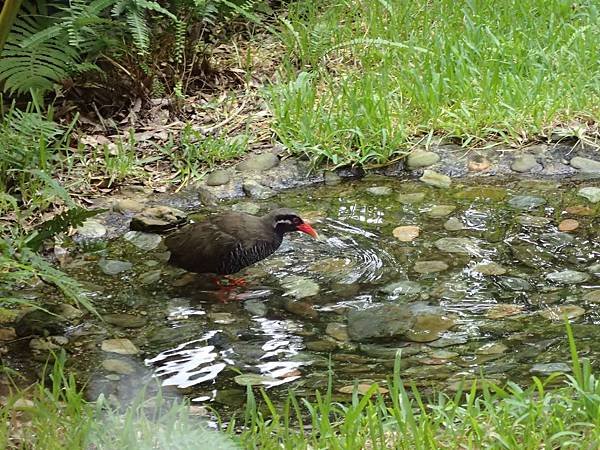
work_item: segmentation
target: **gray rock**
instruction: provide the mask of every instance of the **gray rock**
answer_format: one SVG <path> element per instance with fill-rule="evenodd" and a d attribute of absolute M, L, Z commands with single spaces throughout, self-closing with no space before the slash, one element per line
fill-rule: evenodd
<path fill-rule="evenodd" d="M 64 318 L 55 314 L 38 309 L 33 309 L 22 315 L 16 322 L 14 327 L 17 336 L 21 337 L 33 335 L 39 335 L 43 336 L 63 334 L 70 322 Z M 47 308 L 53 312 L 52 308 Z"/>
<path fill-rule="evenodd" d="M 259 172 L 268 170 L 278 165 L 279 163 L 279 158 L 272 153 L 266 153 L 252 156 L 241 162 L 236 165 L 237 169 L 242 172 Z"/>
<path fill-rule="evenodd" d="M 473 267 L 473 271 L 480 273 L 487 276 L 496 276 L 505 274 L 508 270 L 501 265 L 494 262 L 489 262 L 487 263 L 480 263 Z"/>
<path fill-rule="evenodd" d="M 122 199 L 114 202 L 113 205 L 113 209 L 118 212 L 124 213 L 131 212 L 139 212 L 143 210 L 144 206 L 141 202 L 131 199 Z"/>
<path fill-rule="evenodd" d="M 431 347 L 438 348 L 442 348 L 456 345 L 460 345 L 464 344 L 468 342 L 468 337 L 463 334 L 453 333 L 455 334 L 445 335 L 439 339 L 435 341 L 427 344 Z"/>
<path fill-rule="evenodd" d="M 142 250 L 149 251 L 157 248 L 162 240 L 161 236 L 157 234 L 138 231 L 130 231 L 124 234 L 124 239 L 130 242 L 137 247 Z"/>
<path fill-rule="evenodd" d="M 397 200 L 402 204 L 413 204 L 422 202 L 425 199 L 426 195 L 424 192 L 416 192 L 418 193 L 414 193 L 400 194 L 398 195 Z"/>
<path fill-rule="evenodd" d="M 526 280 L 522 278 L 516 277 L 503 277 L 499 279 L 500 285 L 504 288 L 508 290 L 517 291 L 529 291 L 533 289 L 532 285 Z"/>
<path fill-rule="evenodd" d="M 255 180 L 248 180 L 243 183 L 242 188 L 245 194 L 252 198 L 259 199 L 266 199 L 276 195 L 276 192 L 270 188 L 261 184 Z"/>
<path fill-rule="evenodd" d="M 326 329 L 326 334 L 341 342 L 345 342 L 349 341 L 349 337 L 347 328 L 348 327 L 344 324 L 333 322 L 327 324 Z"/>
<path fill-rule="evenodd" d="M 308 341 L 305 343 L 306 349 L 310 351 L 321 352 L 332 352 L 337 348 L 337 344 L 335 342 L 328 340 L 315 340 L 313 341 Z"/>
<path fill-rule="evenodd" d="M 139 280 L 141 284 L 146 285 L 154 284 L 160 280 L 162 273 L 161 269 L 156 269 L 144 273 L 139 276 Z"/>
<path fill-rule="evenodd" d="M 454 320 L 446 315 L 442 309 L 422 303 L 414 303 L 407 305 L 381 304 L 361 310 L 351 310 L 348 314 L 348 334 L 353 341 L 361 341 L 380 338 L 386 338 L 398 336 L 404 336 L 408 339 L 418 342 L 428 342 L 439 338 L 442 333 L 454 325 Z"/>
<path fill-rule="evenodd" d="M 557 322 L 563 322 L 565 318 L 570 319 L 575 319 L 585 314 L 587 310 L 577 305 L 559 305 L 546 308 L 540 311 L 540 315 L 545 318 L 552 321 Z"/>
<path fill-rule="evenodd" d="M 434 218 L 440 218 L 445 217 L 451 214 L 456 208 L 456 206 L 452 205 L 435 205 L 426 213 L 429 217 Z"/>
<path fill-rule="evenodd" d="M 574 242 L 575 238 L 571 235 L 567 233 L 563 232 L 555 232 L 553 233 L 544 233 L 540 235 L 540 241 L 545 245 L 549 247 L 560 247 L 568 245 Z"/>
<path fill-rule="evenodd" d="M 310 319 L 315 319 L 319 317 L 318 313 L 315 309 L 313 304 L 307 301 L 289 300 L 284 302 L 284 309 L 289 312 L 295 315 L 305 318 Z"/>
<path fill-rule="evenodd" d="M 582 298 L 585 302 L 590 303 L 600 303 L 600 289 L 595 289 L 591 291 L 586 293 Z"/>
<path fill-rule="evenodd" d="M 527 210 L 534 209 L 545 204 L 546 200 L 540 197 L 531 196 L 525 195 L 520 195 L 512 198 L 508 201 L 509 206 L 516 209 Z"/>
<path fill-rule="evenodd" d="M 600 201 L 600 188 L 598 187 L 584 187 L 580 189 L 579 188 L 578 195 L 585 198 L 591 202 L 592 203 L 596 203 Z"/>
<path fill-rule="evenodd" d="M 600 162 L 592 159 L 577 156 L 570 160 L 570 165 L 578 169 L 582 172 L 587 173 L 600 173 Z"/>
<path fill-rule="evenodd" d="M 77 308 L 69 304 L 64 303 L 60 303 L 50 310 L 54 313 L 70 321 L 73 321 L 80 318 L 84 316 L 84 312 Z"/>
<path fill-rule="evenodd" d="M 434 273 L 444 271 L 448 269 L 449 265 L 443 261 L 435 260 L 429 261 L 417 261 L 414 266 L 413 269 L 415 272 L 423 274 Z"/>
<path fill-rule="evenodd" d="M 60 350 L 61 346 L 53 342 L 48 338 L 35 338 L 30 340 L 29 345 L 30 349 L 34 351 L 41 352 L 46 352 Z"/>
<path fill-rule="evenodd" d="M 128 339 L 108 339 L 103 341 L 101 345 L 101 349 L 106 352 L 110 352 L 125 355 L 132 355 L 137 354 L 141 351 Z"/>
<path fill-rule="evenodd" d="M 488 343 L 483 345 L 476 350 L 475 353 L 481 355 L 495 355 L 504 353 L 508 350 L 507 346 L 501 343 L 497 342 Z"/>
<path fill-rule="evenodd" d="M 550 219 L 543 217 L 529 215 L 525 214 L 526 215 L 521 215 L 517 217 L 517 222 L 522 225 L 529 227 L 543 227 L 549 224 L 551 221 Z"/>
<path fill-rule="evenodd" d="M 143 317 L 135 315 L 122 313 L 116 313 L 114 314 L 107 314 L 102 316 L 103 320 L 109 324 L 124 328 L 138 328 L 142 327 L 147 324 L 147 319 Z"/>
<path fill-rule="evenodd" d="M 336 172 L 332 171 L 325 171 L 324 174 L 324 183 L 329 186 L 337 185 L 337 184 L 341 183 L 342 179 L 341 178 Z"/>
<path fill-rule="evenodd" d="M 380 291 L 386 294 L 391 295 L 406 295 L 410 296 L 419 294 L 423 289 L 419 283 L 412 281 L 406 281 L 401 281 L 389 284 L 381 288 L 380 287 Z"/>
<path fill-rule="evenodd" d="M 311 279 L 299 276 L 291 275 L 282 279 L 281 284 L 286 291 L 283 296 L 289 296 L 300 299 L 316 295 L 320 289 L 319 285 Z"/>
<path fill-rule="evenodd" d="M 391 194 L 393 190 L 389 187 L 385 186 L 374 186 L 366 189 L 366 193 L 367 192 L 372 195 L 377 196 L 387 196 Z"/>
<path fill-rule="evenodd" d="M 536 157 L 530 154 L 525 154 L 516 158 L 512 164 L 510 168 L 514 171 L 522 173 L 529 172 L 533 170 L 538 171 L 536 170 L 541 170 L 542 166 L 538 163 Z"/>
<path fill-rule="evenodd" d="M 235 204 L 234 204 L 231 209 L 235 211 L 243 212 L 249 214 L 255 215 L 260 211 L 261 207 L 257 203 L 251 202 L 240 202 Z"/>
<path fill-rule="evenodd" d="M 98 221 L 93 219 L 87 219 L 82 225 L 77 228 L 77 234 L 86 239 L 97 239 L 102 237 L 106 235 L 107 231 L 106 227 Z"/>
<path fill-rule="evenodd" d="M 254 316 L 262 317 L 266 315 L 268 311 L 267 305 L 262 301 L 254 299 L 251 299 L 244 302 L 244 309 Z"/>
<path fill-rule="evenodd" d="M 457 238 L 441 238 L 434 242 L 435 247 L 444 252 L 451 253 L 456 253 L 472 255 L 480 255 L 481 249 L 477 245 L 475 241 L 469 238 L 464 238 L 461 237 Z"/>
<path fill-rule="evenodd" d="M 590 273 L 598 277 L 600 277 L 600 263 L 595 263 L 588 267 L 587 268 L 586 270 Z"/>
<path fill-rule="evenodd" d="M 437 163 L 441 159 L 439 155 L 433 152 L 427 151 L 413 151 L 408 155 L 407 160 L 407 164 L 408 168 L 412 170 L 433 165 Z"/>
<path fill-rule="evenodd" d="M 564 363 L 541 363 L 537 364 L 534 364 L 530 370 L 531 375 L 535 375 L 548 376 L 554 373 L 567 373 L 571 372 L 571 368 L 568 364 Z"/>
<path fill-rule="evenodd" d="M 450 177 L 436 172 L 428 169 L 426 169 L 423 174 L 419 179 L 424 183 L 428 185 L 440 188 L 449 188 L 452 181 Z"/>
<path fill-rule="evenodd" d="M 131 270 L 133 266 L 131 262 L 115 260 L 102 259 L 97 263 L 104 274 L 111 275 L 115 275 L 127 271 Z"/>
<path fill-rule="evenodd" d="M 556 272 L 548 273 L 545 278 L 553 282 L 567 284 L 579 284 L 586 281 L 591 277 L 588 273 L 571 270 L 565 270 Z"/>
<path fill-rule="evenodd" d="M 129 375 L 135 373 L 136 369 L 130 362 L 118 359 L 107 359 L 102 362 L 102 366 L 105 370 L 122 375 Z"/>
<path fill-rule="evenodd" d="M 211 186 L 218 186 L 227 184 L 230 180 L 230 173 L 225 170 L 220 169 L 214 171 L 210 173 L 206 180 L 206 185 Z"/>
<path fill-rule="evenodd" d="M 136 231 L 157 232 L 169 230 L 186 221 L 186 214 L 178 209 L 166 206 L 157 206 L 153 207 L 147 208 L 133 217 L 130 224 L 130 229 Z"/>
<path fill-rule="evenodd" d="M 453 217 L 447 220 L 444 224 L 444 228 L 448 231 L 459 231 L 465 229 L 465 225 L 458 219 Z"/>

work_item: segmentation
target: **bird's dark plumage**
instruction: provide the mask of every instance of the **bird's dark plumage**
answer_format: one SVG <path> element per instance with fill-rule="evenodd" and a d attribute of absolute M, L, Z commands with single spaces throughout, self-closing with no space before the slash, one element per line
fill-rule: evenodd
<path fill-rule="evenodd" d="M 267 257 L 278 249 L 286 232 L 301 231 L 316 237 L 316 233 L 309 225 L 304 223 L 297 213 L 291 209 L 281 208 L 260 217 L 238 212 L 229 212 L 212 217 L 202 222 L 189 224 L 166 238 L 165 243 L 171 254 L 169 262 L 176 266 L 192 272 L 226 275 L 232 274 Z"/>

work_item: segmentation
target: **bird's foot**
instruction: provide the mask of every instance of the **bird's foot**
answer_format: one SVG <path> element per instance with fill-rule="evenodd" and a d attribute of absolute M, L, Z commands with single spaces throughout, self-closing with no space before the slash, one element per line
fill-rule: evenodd
<path fill-rule="evenodd" d="M 213 277 L 213 283 L 219 288 L 228 288 L 230 289 L 234 287 L 245 287 L 248 283 L 242 278 L 236 278 L 225 276 L 221 277 Z"/>

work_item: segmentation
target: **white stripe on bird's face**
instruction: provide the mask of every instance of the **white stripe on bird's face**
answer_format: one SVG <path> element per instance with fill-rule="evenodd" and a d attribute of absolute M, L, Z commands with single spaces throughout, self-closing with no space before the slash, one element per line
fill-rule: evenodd
<path fill-rule="evenodd" d="M 279 226 L 280 225 L 286 225 L 290 226 L 292 225 L 292 221 L 288 219 L 280 219 L 275 222 L 275 227 Z"/>

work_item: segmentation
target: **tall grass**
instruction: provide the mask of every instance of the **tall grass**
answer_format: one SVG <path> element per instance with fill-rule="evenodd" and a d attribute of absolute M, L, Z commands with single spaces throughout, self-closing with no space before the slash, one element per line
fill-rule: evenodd
<path fill-rule="evenodd" d="M 600 114 L 600 59 L 596 56 L 600 45 L 600 5 L 595 1 L 538 0 L 464 1 L 388 0 L 369 1 L 351 0 L 317 2 L 302 0 L 291 4 L 288 16 L 282 20 L 280 36 L 289 53 L 280 80 L 269 92 L 270 105 L 275 117 L 274 129 L 283 142 L 297 151 L 307 153 L 316 161 L 326 160 L 335 164 L 381 162 L 402 151 L 415 136 L 434 133 L 457 138 L 469 145 L 491 137 L 514 142 L 531 139 L 558 124 L 576 120 L 597 122 Z"/>

